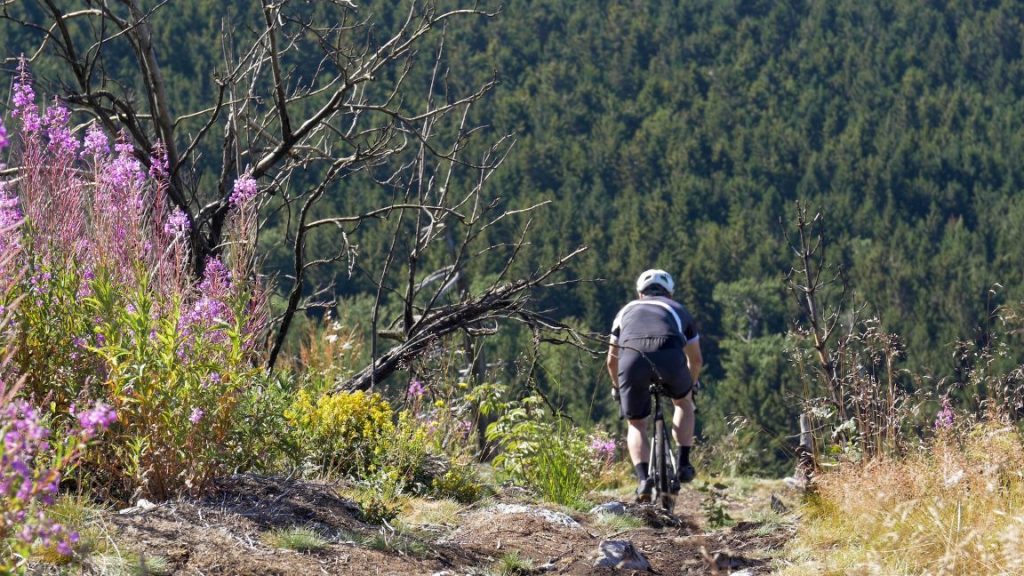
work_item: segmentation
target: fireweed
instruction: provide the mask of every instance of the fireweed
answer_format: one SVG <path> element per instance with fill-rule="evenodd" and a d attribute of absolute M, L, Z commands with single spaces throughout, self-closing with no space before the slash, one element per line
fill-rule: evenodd
<path fill-rule="evenodd" d="M 48 517 L 47 508 L 53 505 L 62 479 L 62 472 L 74 466 L 84 455 L 88 445 L 117 419 L 116 413 L 108 406 L 98 402 L 93 408 L 80 412 L 70 411 L 77 423 L 67 436 L 59 439 L 44 425 L 39 411 L 25 400 L 8 400 L 0 411 L 0 433 L 3 437 L 0 447 L 0 574 L 16 573 L 24 570 L 24 562 L 35 547 L 51 548 L 59 554 L 66 556 L 72 554 L 72 547 L 78 540 L 78 535 Z"/>
<path fill-rule="evenodd" d="M 0 306 L 20 302 L 9 330 L 14 341 L 12 360 L 2 374 L 6 381 L 24 380 L 21 395 L 39 406 L 48 406 L 55 435 L 64 434 L 78 424 L 69 412 L 72 406 L 101 400 L 118 411 L 119 421 L 77 466 L 81 479 L 117 498 L 140 496 L 163 498 L 202 487 L 212 476 L 233 468 L 244 458 L 254 430 L 246 409 L 261 404 L 249 397 L 259 393 L 257 340 L 265 321 L 266 292 L 259 284 L 254 264 L 258 184 L 246 174 L 239 178 L 230 202 L 224 254 L 204 261 L 204 276 L 193 280 L 188 241 L 192 223 L 184 210 L 169 208 L 167 156 L 158 145 L 147 169 L 124 133 L 112 140 L 94 125 L 81 138 L 69 128 L 70 113 L 58 100 L 40 110 L 23 60 L 13 87 L 11 119 L 3 140 L 10 140 L 20 179 L 0 184 L 0 248 L 21 247 L 20 256 L 0 271 L 8 279 L 18 278 Z M 5 224 L 21 221 L 17 228 Z"/>

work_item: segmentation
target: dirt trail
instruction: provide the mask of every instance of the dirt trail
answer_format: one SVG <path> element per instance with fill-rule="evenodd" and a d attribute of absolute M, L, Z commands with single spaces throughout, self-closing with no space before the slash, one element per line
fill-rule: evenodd
<path fill-rule="evenodd" d="M 606 539 L 629 540 L 650 561 L 655 574 L 770 574 L 772 557 L 792 534 L 793 526 L 769 510 L 770 494 L 782 490 L 781 484 L 764 484 L 737 491 L 717 509 L 735 518 L 762 518 L 757 521 L 742 521 L 728 528 L 709 529 L 701 505 L 707 494 L 684 488 L 676 507 L 678 518 L 657 516 L 650 507 L 630 506 L 626 520 L 595 514 L 549 512 L 513 489 L 483 503 L 461 509 L 450 524 L 422 524 L 394 531 L 360 522 L 356 505 L 337 495 L 334 485 L 243 475 L 219 481 L 211 495 L 201 500 L 181 500 L 127 513 L 105 513 L 100 520 L 107 535 L 137 556 L 161 559 L 170 574 L 266 575 L 270 574 L 310 576 L 317 574 L 473 575 L 500 574 L 502 569 L 519 568 L 519 574 L 619 574 L 632 572 L 594 566 L 599 544 Z M 273 547 L 265 535 L 271 530 L 297 526 L 312 528 L 329 543 L 318 551 L 302 553 Z M 102 573 L 102 564 L 91 558 L 85 572 Z"/>

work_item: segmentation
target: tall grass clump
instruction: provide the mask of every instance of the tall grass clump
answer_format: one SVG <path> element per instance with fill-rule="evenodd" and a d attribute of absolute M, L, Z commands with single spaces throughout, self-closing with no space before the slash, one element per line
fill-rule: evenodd
<path fill-rule="evenodd" d="M 792 352 L 802 375 L 804 409 L 815 437 L 813 458 L 806 459 L 801 470 L 812 472 L 802 522 L 788 552 L 793 563 L 783 574 L 1020 574 L 1024 568 L 1024 546 L 1020 545 L 1024 516 L 1024 441 L 1021 424 L 1024 402 L 1024 357 L 1019 353 L 1024 317 L 1022 304 L 995 306 L 989 302 L 972 341 L 957 343 L 952 355 L 956 370 L 951 378 L 938 380 L 903 369 L 900 365 L 905 353 L 898 336 L 884 330 L 879 319 L 860 320 L 857 307 L 850 306 L 842 273 L 825 261 L 822 218 L 808 219 L 802 208 L 798 213 L 795 251 L 800 258 L 790 276 L 790 286 L 803 308 Z"/>
<path fill-rule="evenodd" d="M 7 377 L 23 382 L 19 397 L 37 407 L 45 407 L 45 416 L 57 436 L 67 433 L 75 425 L 74 408 L 104 402 L 119 415 L 102 444 L 89 451 L 75 469 L 78 481 L 97 490 L 99 495 L 125 500 L 141 496 L 159 499 L 202 488 L 212 476 L 228 471 L 251 457 L 251 444 L 259 439 L 250 414 L 263 387 L 259 370 L 259 336 L 265 324 L 266 294 L 254 269 L 258 183 L 244 174 L 237 179 L 230 201 L 226 247 L 217 256 L 198 263 L 190 250 L 191 220 L 170 201 L 166 157 L 158 150 L 145 166 L 125 135 L 112 139 L 93 124 L 82 136 L 71 129 L 69 110 L 57 100 L 42 109 L 36 101 L 25 61 L 21 62 L 14 85 L 12 115 L 17 125 L 9 137 L 18 177 L 2 184 L 0 204 L 23 220 L 19 228 L 2 241 L 21 249 L 17 258 L 0 272 L 13 282 L 6 301 L 19 303 L 8 328 L 13 343 Z"/>
<path fill-rule="evenodd" d="M 959 433 L 944 430 L 925 451 L 900 459 L 878 459 L 862 465 L 852 465 L 817 478 L 815 494 L 809 498 L 798 537 L 790 548 L 790 556 L 798 562 L 784 574 L 1019 574 L 1024 568 L 1024 546 L 1020 537 L 1024 528 L 1024 440 L 1015 428 L 997 419 L 980 422 Z"/>

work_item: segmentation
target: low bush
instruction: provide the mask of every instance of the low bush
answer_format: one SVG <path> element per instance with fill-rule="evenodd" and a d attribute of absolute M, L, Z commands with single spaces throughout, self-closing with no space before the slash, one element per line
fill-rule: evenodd
<path fill-rule="evenodd" d="M 297 442 L 308 458 L 322 470 L 343 475 L 365 476 L 374 471 L 395 435 L 395 425 L 392 420 L 393 412 L 389 403 L 378 394 L 360 392 L 326 393 L 316 397 L 307 389 L 301 389 L 284 415 L 292 427 Z"/>
<path fill-rule="evenodd" d="M 430 493 L 434 496 L 440 498 L 451 499 L 464 504 L 470 504 L 480 499 L 484 493 L 484 488 L 475 466 L 471 463 L 454 463 L 440 476 L 433 478 L 430 487 Z"/>
<path fill-rule="evenodd" d="M 613 463 L 614 443 L 603 437 L 596 437 L 560 418 L 550 419 L 544 417 L 542 399 L 531 396 L 503 407 L 506 411 L 487 429 L 487 439 L 497 443 L 501 450 L 494 460 L 495 467 L 511 480 L 534 488 L 547 500 L 569 506 L 585 506 L 584 495 L 599 486 L 601 480 Z"/>

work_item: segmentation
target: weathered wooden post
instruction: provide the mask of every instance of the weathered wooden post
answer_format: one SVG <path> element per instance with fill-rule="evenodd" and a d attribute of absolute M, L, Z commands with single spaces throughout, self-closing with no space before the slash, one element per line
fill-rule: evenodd
<path fill-rule="evenodd" d="M 810 415 L 806 412 L 800 414 L 799 420 L 800 428 L 799 444 L 796 451 L 797 457 L 796 472 L 795 470 L 794 479 L 801 487 L 806 488 L 810 483 L 817 468 L 815 460 L 814 441 Z"/>

